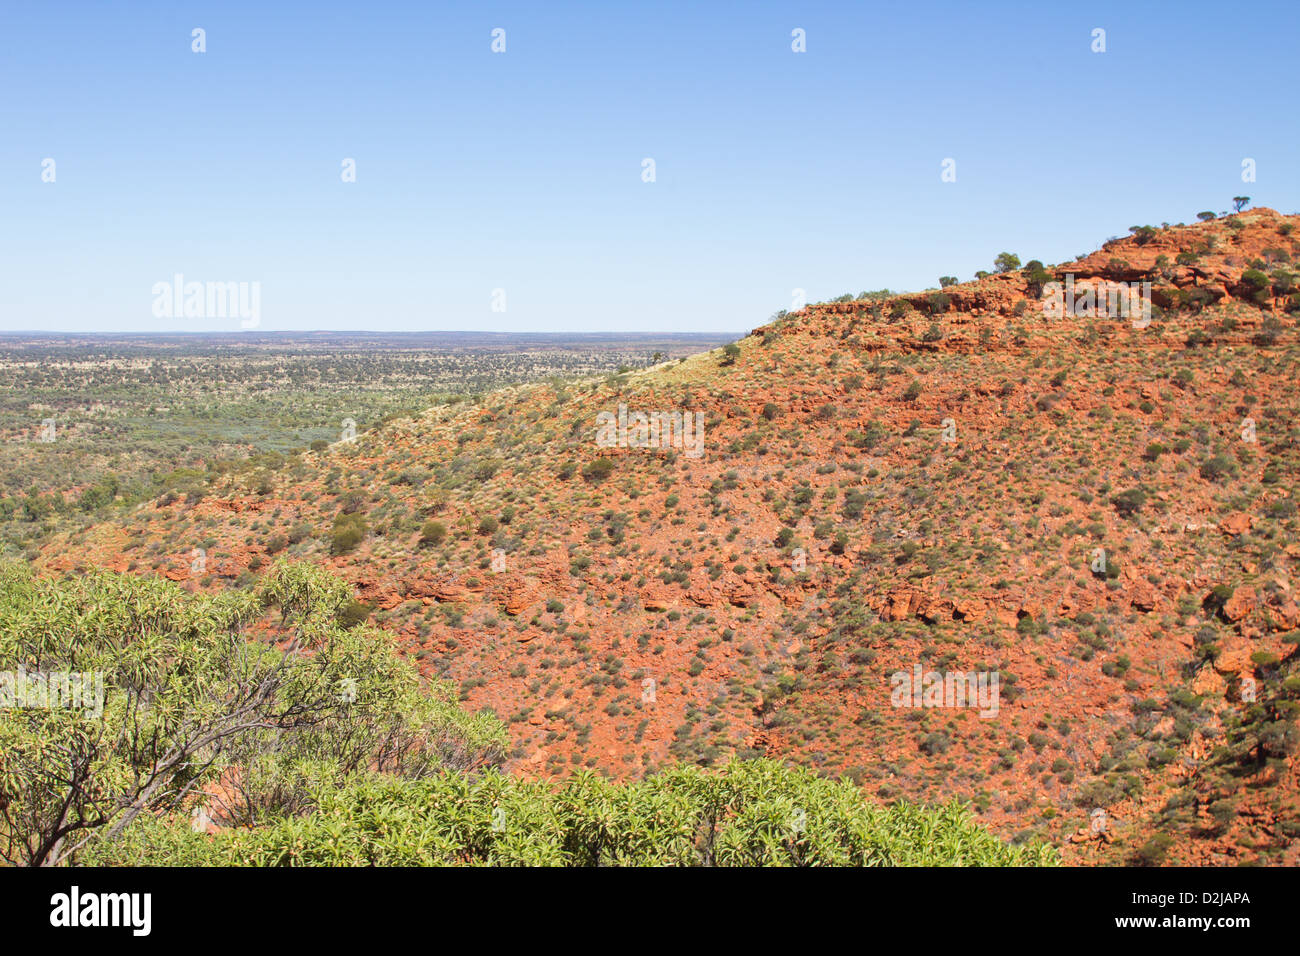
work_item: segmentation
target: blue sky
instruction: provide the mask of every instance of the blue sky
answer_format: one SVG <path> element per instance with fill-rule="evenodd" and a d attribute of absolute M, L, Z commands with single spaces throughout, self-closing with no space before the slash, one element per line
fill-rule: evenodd
<path fill-rule="evenodd" d="M 0 331 L 240 331 L 237 317 L 157 318 L 153 286 L 182 273 L 187 281 L 260 283 L 260 330 L 746 331 L 788 305 L 796 287 L 813 300 L 874 288 L 924 289 L 945 273 L 967 279 L 1003 249 L 1051 262 L 1070 258 L 1137 224 L 1188 221 L 1242 193 L 1286 213 L 1300 210 L 1300 130 L 1293 117 L 1298 4 L 787 3 L 71 3 L 6 0 L 0 8 Z M 1242 159 L 1255 159 L 1257 182 L 1241 182 Z M 193 28 L 206 30 L 206 53 L 191 52 Z M 1106 53 L 1091 52 L 1093 28 L 1106 30 Z M 506 52 L 491 52 L 492 29 L 506 30 Z M 356 159 L 356 183 L 341 181 L 343 159 Z M 943 159 L 956 160 L 956 182 L 941 182 Z M 793 29 L 805 30 L 807 52 L 791 51 Z M 655 160 L 656 182 L 641 181 L 645 157 Z M 55 160 L 55 182 L 42 182 L 43 159 Z M 493 311 L 494 289 L 505 290 L 505 311 Z"/>

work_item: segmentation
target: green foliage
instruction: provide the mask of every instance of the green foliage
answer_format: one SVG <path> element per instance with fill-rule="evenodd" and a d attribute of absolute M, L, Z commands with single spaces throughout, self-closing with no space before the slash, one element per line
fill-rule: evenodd
<path fill-rule="evenodd" d="M 1036 297 L 1041 295 L 1044 286 L 1052 280 L 1052 275 L 1046 269 L 1041 261 L 1035 259 L 1026 264 L 1023 271 L 1024 276 L 1027 282 L 1030 294 Z"/>
<path fill-rule="evenodd" d="M 1244 271 L 1241 277 L 1241 287 L 1245 293 L 1245 297 L 1257 304 L 1264 304 L 1268 299 L 1271 289 L 1271 281 L 1265 273 L 1258 269 L 1251 268 Z"/>
<path fill-rule="evenodd" d="M 1021 267 L 1021 262 L 1017 255 L 1007 252 L 1002 252 L 995 258 L 994 263 L 996 272 L 1001 273 L 1006 273 L 1014 271 Z"/>
<path fill-rule="evenodd" d="M 1135 865 L 1146 866 L 1158 866 L 1164 859 L 1172 844 L 1172 838 L 1165 834 L 1161 833 L 1154 836 L 1135 851 L 1133 861 Z"/>
<path fill-rule="evenodd" d="M 447 536 L 447 528 L 442 522 L 432 520 L 425 523 L 422 528 L 419 541 L 422 546 L 436 546 L 441 544 Z"/>
<path fill-rule="evenodd" d="M 608 478 L 613 469 L 614 463 L 610 458 L 596 458 L 583 468 L 582 473 L 583 478 L 592 484 L 601 482 Z"/>
<path fill-rule="evenodd" d="M 99 674 L 100 706 L 0 707 L 0 860 L 16 866 L 76 862 L 96 846 L 104 852 L 134 827 L 173 813 L 185 821 L 204 789 L 222 785 L 224 822 L 246 826 L 305 812 L 315 804 L 315 791 L 371 770 L 414 781 L 446 767 L 471 769 L 500 762 L 506 743 L 505 728 L 495 717 L 462 712 L 454 689 L 442 683 L 423 687 L 417 671 L 394 653 L 389 635 L 372 628 L 343 626 L 352 598 L 348 585 L 316 567 L 280 562 L 266 574 L 258 592 L 232 591 L 215 596 L 191 595 L 170 582 L 102 571 L 67 580 L 36 580 L 24 566 L 0 565 L 0 672 Z M 279 644 L 250 638 L 273 607 L 280 611 Z"/>
<path fill-rule="evenodd" d="M 1201 477 L 1209 481 L 1219 481 L 1236 473 L 1237 467 L 1234 461 L 1225 454 L 1220 453 L 1205 460 L 1199 467 L 1199 473 Z"/>
<path fill-rule="evenodd" d="M 855 520 L 861 517 L 869 500 L 865 491 L 857 488 L 850 488 L 846 494 L 842 507 L 842 513 L 847 518 Z"/>
<path fill-rule="evenodd" d="M 1111 498 L 1111 503 L 1119 514 L 1127 516 L 1133 515 L 1141 511 L 1147 500 L 1147 492 L 1139 487 L 1120 492 Z"/>
<path fill-rule="evenodd" d="M 340 611 L 338 616 L 340 624 L 346 628 L 355 627 L 367 621 L 372 609 L 367 605 L 357 600 L 349 600 Z"/>
<path fill-rule="evenodd" d="M 488 772 L 476 778 L 446 772 L 414 783 L 362 774 L 342 784 L 317 787 L 312 815 L 283 818 L 258 829 L 226 830 L 211 838 L 196 834 L 183 824 L 150 819 L 134 829 L 126 840 L 97 852 L 95 862 L 127 864 L 140 859 L 167 865 L 335 865 L 724 866 L 1056 865 L 1057 853 L 1046 846 L 1010 847 L 973 822 L 958 802 L 934 808 L 870 805 L 850 780 L 832 781 L 772 761 L 732 762 L 718 773 L 682 766 L 631 784 L 615 785 L 585 770 L 558 787 Z"/>
<path fill-rule="evenodd" d="M 335 519 L 331 539 L 331 553 L 335 555 L 345 554 L 354 550 L 365 538 L 367 531 L 367 526 L 363 517 L 360 513 L 350 514 L 340 513 Z"/>
<path fill-rule="evenodd" d="M 857 449 L 868 450 L 877 446 L 888 434 L 886 427 L 878 421 L 873 419 L 860 430 L 856 429 L 849 432 L 847 438 Z"/>
<path fill-rule="evenodd" d="M 948 311 L 951 305 L 951 296 L 945 293 L 939 292 L 932 292 L 927 295 L 925 299 L 926 307 L 927 311 L 932 314 L 940 314 Z"/>

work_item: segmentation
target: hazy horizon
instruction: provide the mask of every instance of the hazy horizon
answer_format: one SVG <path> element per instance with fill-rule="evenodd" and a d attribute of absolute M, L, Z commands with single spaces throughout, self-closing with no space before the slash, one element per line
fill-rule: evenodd
<path fill-rule="evenodd" d="M 580 331 L 541 329 L 516 330 L 468 329 L 324 329 L 320 328 L 278 329 L 257 328 L 249 330 L 218 329 L 210 330 L 114 331 L 75 329 L 42 330 L 38 329 L 0 330 L 0 337 L 16 338 L 44 336 L 63 336 L 160 338 L 174 336 L 231 336 L 251 339 L 260 336 L 279 336 L 283 337 L 320 335 L 343 336 L 399 336 L 474 335 L 512 337 L 570 337 L 639 338 L 666 337 L 710 339 L 728 335 L 741 336 L 749 333 L 750 329 L 695 331 L 636 329 L 613 331 L 586 330 Z"/>

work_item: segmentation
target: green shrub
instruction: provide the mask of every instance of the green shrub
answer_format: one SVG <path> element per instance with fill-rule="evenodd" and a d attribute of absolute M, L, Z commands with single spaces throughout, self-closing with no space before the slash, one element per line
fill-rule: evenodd
<path fill-rule="evenodd" d="M 1259 269 L 1252 268 L 1244 271 L 1241 277 L 1240 284 L 1244 297 L 1257 304 L 1263 304 L 1268 300 L 1271 290 L 1271 282 L 1268 276 Z"/>
<path fill-rule="evenodd" d="M 336 518 L 331 537 L 331 554 L 340 555 L 348 553 L 356 549 L 365 538 L 367 530 L 364 520 L 359 515 L 347 516 L 341 515 Z"/>
<path fill-rule="evenodd" d="M 608 478 L 614 467 L 613 460 L 602 457 L 593 460 L 583 468 L 582 473 L 583 478 L 592 484 L 601 482 Z"/>
<path fill-rule="evenodd" d="M 338 616 L 340 624 L 349 629 L 364 623 L 368 618 L 372 610 L 367 604 L 354 600 L 349 600 L 340 610 Z"/>
<path fill-rule="evenodd" d="M 1042 262 L 1036 259 L 1030 261 L 1024 268 L 1023 273 L 1028 285 L 1030 294 L 1035 297 L 1041 296 L 1043 288 L 1048 282 L 1052 281 L 1052 275 L 1045 268 Z"/>
<path fill-rule="evenodd" d="M 937 756 L 947 751 L 952 745 L 951 739 L 945 734 L 938 732 L 933 732 L 925 735 L 918 748 L 928 755 Z"/>
<path fill-rule="evenodd" d="M 1135 852 L 1134 861 L 1138 866 L 1157 866 L 1163 861 L 1172 845 L 1172 838 L 1165 833 L 1159 833 L 1152 837 Z"/>
<path fill-rule="evenodd" d="M 411 783 L 369 774 L 340 786 L 321 787 L 315 812 L 271 821 L 261 827 L 223 830 L 214 836 L 193 833 L 184 821 L 144 820 L 121 843 L 104 847 L 94 861 L 111 864 L 147 859 L 158 865 L 369 866 L 487 865 L 494 866 L 990 866 L 1059 865 L 1057 851 L 1040 844 L 1011 847 L 975 823 L 957 801 L 931 809 L 901 802 L 884 808 L 869 803 L 851 780 L 831 781 L 772 760 L 732 761 L 716 773 L 685 765 L 627 784 L 612 783 L 585 769 L 560 785 L 514 778 L 492 769 L 475 778 L 448 772 Z"/>
<path fill-rule="evenodd" d="M 419 543 L 423 546 L 438 546 L 446 539 L 447 529 L 443 522 L 432 520 L 425 523 L 421 529 Z"/>
<path fill-rule="evenodd" d="M 1208 481 L 1217 481 L 1235 474 L 1237 470 L 1235 462 L 1225 454 L 1220 453 L 1211 457 L 1202 463 L 1199 468 L 1199 473 L 1202 478 Z"/>
<path fill-rule="evenodd" d="M 260 579 L 257 590 L 191 595 L 169 581 L 99 571 L 63 579 L 35 578 L 25 566 L 0 564 L 0 661 L 37 671 L 99 674 L 98 707 L 0 707 L 0 799 L 5 825 L 0 841 L 0 864 L 128 863 L 151 833 L 164 838 L 150 862 L 178 864 L 203 857 L 208 836 L 191 833 L 188 820 L 197 795 L 238 773 L 240 799 L 222 804 L 228 832 L 246 832 L 254 824 L 300 818 L 315 806 L 318 794 L 378 771 L 402 781 L 424 778 L 441 768 L 471 770 L 501 763 L 507 738 L 500 720 L 461 711 L 452 688 L 440 681 L 425 685 L 416 670 L 395 653 L 390 635 L 361 624 L 348 585 L 319 568 L 281 561 Z M 278 628 L 269 635 L 264 622 L 268 609 L 278 609 Z M 268 637 L 304 653 L 292 653 L 264 639 Z M 198 839 L 187 849 L 185 832 Z"/>
<path fill-rule="evenodd" d="M 1131 516 L 1141 511 L 1147 500 L 1147 492 L 1140 488 L 1132 488 L 1119 493 L 1111 497 L 1111 502 L 1119 514 L 1126 516 Z"/>
<path fill-rule="evenodd" d="M 940 292 L 932 292 L 926 296 L 925 300 L 928 311 L 932 314 L 938 314 L 947 312 L 950 307 L 952 299 L 948 294 Z"/>

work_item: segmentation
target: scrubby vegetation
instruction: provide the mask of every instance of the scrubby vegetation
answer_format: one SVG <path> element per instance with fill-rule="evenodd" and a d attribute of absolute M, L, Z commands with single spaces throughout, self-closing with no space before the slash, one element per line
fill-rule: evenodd
<path fill-rule="evenodd" d="M 37 580 L 17 564 L 0 567 L 0 669 L 10 674 L 101 674 L 102 710 L 65 706 L 0 707 L 0 859 L 15 865 L 46 865 L 76 861 L 80 852 L 120 838 L 143 819 L 206 808 L 232 825 L 254 826 L 310 809 L 314 788 L 359 772 L 381 771 L 403 779 L 420 779 L 443 767 L 468 770 L 500 762 L 505 746 L 504 728 L 491 714 L 466 714 L 447 685 L 423 686 L 415 669 L 398 658 L 385 634 L 373 628 L 346 628 L 340 618 L 352 599 L 348 587 L 318 568 L 283 563 L 265 576 L 257 593 L 230 591 L 211 597 L 190 597 L 174 584 L 105 572 L 68 580 Z M 270 608 L 278 619 L 266 629 L 257 628 Z"/>
<path fill-rule="evenodd" d="M 969 820 L 961 806 L 876 808 L 848 781 L 834 782 L 772 762 L 734 763 L 717 775 L 686 767 L 622 786 L 583 772 L 561 787 L 516 779 L 496 771 L 505 746 L 504 726 L 491 714 L 466 714 L 445 685 L 424 686 L 379 630 L 343 626 L 350 590 L 337 579 L 309 565 L 281 563 L 265 575 L 258 590 L 202 598 L 158 580 L 103 573 L 77 579 L 39 580 L 17 565 L 0 566 L 0 665 L 33 673 L 102 673 L 102 711 L 67 706 L 0 709 L 0 858 L 9 864 L 300 865 L 442 865 L 475 863 L 524 865 L 1012 865 L 1054 863 L 1056 854 L 1045 847 L 1011 848 Z"/>
<path fill-rule="evenodd" d="M 83 523 L 150 501 L 197 503 L 207 495 L 212 481 L 232 473 L 263 496 L 273 492 L 276 480 L 300 466 L 306 452 L 323 452 L 342 437 L 346 419 L 360 432 L 435 405 L 453 405 L 499 387 L 556 376 L 572 377 L 640 367 L 719 344 L 723 336 L 476 336 L 466 333 L 361 336 L 343 333 L 306 336 L 255 334 L 232 341 L 222 336 L 0 336 L 0 444 L 5 450 L 5 467 L 0 473 L 0 554 L 28 547 L 58 527 Z M 51 420 L 53 441 L 43 440 L 41 428 Z"/>
<path fill-rule="evenodd" d="M 186 826 L 155 819 L 93 855 L 94 862 L 113 864 L 143 859 L 170 865 L 350 866 L 354 865 L 661 866 L 1001 866 L 1056 864 L 1056 852 L 1045 846 L 1012 848 L 972 822 L 957 802 L 931 809 L 908 805 L 872 807 L 853 783 L 829 781 L 773 761 L 736 762 L 715 773 L 680 766 L 635 783 L 616 785 L 584 771 L 560 786 L 524 781 L 492 771 L 477 777 L 448 773 L 414 783 L 367 775 L 342 786 L 324 786 L 314 791 L 315 811 L 255 829 L 226 830 L 214 837 L 196 835 Z"/>

